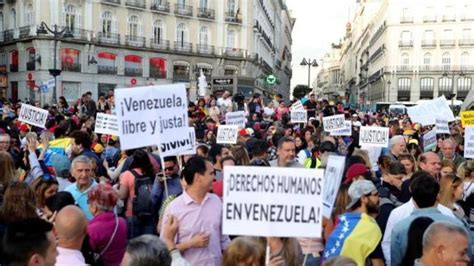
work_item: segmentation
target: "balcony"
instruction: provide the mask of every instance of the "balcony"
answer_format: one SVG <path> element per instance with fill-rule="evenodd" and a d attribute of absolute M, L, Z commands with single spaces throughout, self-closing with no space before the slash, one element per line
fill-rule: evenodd
<path fill-rule="evenodd" d="M 399 72 L 412 72 L 414 70 L 414 66 L 410 65 L 400 65 L 396 67 L 398 73 Z"/>
<path fill-rule="evenodd" d="M 239 48 L 225 48 L 224 51 L 224 55 L 229 57 L 242 58 L 243 58 L 243 50 Z"/>
<path fill-rule="evenodd" d="M 154 11 L 164 13 L 169 13 L 170 11 L 170 4 L 171 3 L 162 1 L 161 4 L 155 3 L 157 4 L 152 4 L 150 7 L 151 10 Z"/>
<path fill-rule="evenodd" d="M 456 20 L 455 16 L 451 15 L 443 15 L 442 20 L 442 22 L 455 22 Z"/>
<path fill-rule="evenodd" d="M 424 23 L 435 22 L 437 21 L 436 16 L 425 16 L 424 15 L 423 20 Z"/>
<path fill-rule="evenodd" d="M 239 14 L 233 11 L 232 11 L 230 12 L 225 12 L 225 21 L 229 23 L 241 24 L 242 23 L 242 19 L 237 15 Z"/>
<path fill-rule="evenodd" d="M 164 40 L 153 38 L 151 38 L 150 41 L 150 47 L 157 50 L 170 50 L 170 44 L 169 40 Z"/>
<path fill-rule="evenodd" d="M 35 66 L 36 62 L 34 61 L 32 62 L 27 62 L 26 65 L 26 70 L 29 71 L 33 71 L 35 70 Z"/>
<path fill-rule="evenodd" d="M 400 18 L 400 23 L 404 24 L 409 23 L 413 23 L 413 17 L 411 16 L 404 16 Z"/>
<path fill-rule="evenodd" d="M 117 67 L 115 66 L 109 66 L 101 65 L 97 65 L 97 70 L 98 74 L 103 74 L 116 75 L 117 73 Z"/>
<path fill-rule="evenodd" d="M 473 15 L 466 13 L 467 14 L 463 14 L 461 18 L 461 21 L 465 22 L 466 21 L 474 21 L 474 15 Z"/>
<path fill-rule="evenodd" d="M 18 64 L 10 64 L 10 72 L 18 72 Z"/>
<path fill-rule="evenodd" d="M 197 13 L 197 17 L 200 18 L 214 20 L 215 18 L 215 11 L 214 9 L 204 8 L 198 8 Z"/>
<path fill-rule="evenodd" d="M 413 40 L 401 40 L 403 41 L 399 41 L 399 47 L 402 48 L 409 48 L 413 47 Z"/>
<path fill-rule="evenodd" d="M 422 42 L 421 46 L 425 48 L 435 48 L 437 45 L 435 40 L 422 40 Z"/>
<path fill-rule="evenodd" d="M 211 45 L 207 45 L 199 44 L 197 46 L 197 53 L 201 54 L 214 55 L 215 51 L 215 47 Z"/>
<path fill-rule="evenodd" d="M 109 4 L 115 4 L 120 5 L 121 1 L 119 0 L 101 0 L 102 3 Z"/>
<path fill-rule="evenodd" d="M 110 44 L 119 45 L 120 43 L 120 34 L 107 32 L 98 32 L 97 39 L 98 43 L 106 44 Z"/>
<path fill-rule="evenodd" d="M 135 35 L 126 35 L 125 41 L 125 45 L 131 46 L 134 47 L 145 47 L 145 39 L 144 37 L 140 37 Z"/>
<path fill-rule="evenodd" d="M 440 40 L 440 46 L 443 47 L 454 47 L 455 45 L 455 40 L 453 39 L 443 39 L 445 40 Z"/>
<path fill-rule="evenodd" d="M 25 27 L 20 27 L 19 32 L 19 38 L 21 39 L 30 37 L 31 35 L 30 36 L 31 30 L 31 26 L 23 26 Z"/>
<path fill-rule="evenodd" d="M 62 64 L 62 69 L 63 71 L 74 72 L 81 72 L 81 64 L 76 63 L 72 63 L 68 64 L 64 62 Z"/>
<path fill-rule="evenodd" d="M 151 67 L 150 69 L 150 73 L 149 74 L 150 78 L 161 79 L 166 79 L 167 77 L 167 72 L 162 70 Z"/>
<path fill-rule="evenodd" d="M 474 46 L 474 39 L 460 39 L 459 42 L 459 46 Z"/>
<path fill-rule="evenodd" d="M 126 0 L 125 2 L 125 6 L 136 8 L 144 9 L 146 8 L 146 4 L 144 0 Z"/>
<path fill-rule="evenodd" d="M 185 42 L 179 41 L 175 41 L 174 44 L 174 49 L 176 52 L 191 53 L 192 53 L 192 43 Z"/>
<path fill-rule="evenodd" d="M 192 17 L 193 15 L 193 7 L 191 6 L 185 5 L 175 4 L 175 15 L 179 16 Z"/>
<path fill-rule="evenodd" d="M 71 32 L 73 36 L 72 39 L 77 40 L 81 40 L 90 41 L 92 38 L 92 33 L 91 31 L 79 28 L 74 28 L 69 31 Z M 59 29 L 57 30 L 62 30 L 66 27 L 61 26 L 57 28 Z"/>
<path fill-rule="evenodd" d="M 4 34 L 4 40 L 5 42 L 12 41 L 14 38 L 14 30 L 12 29 L 8 30 L 7 30 L 3 32 Z"/>
<path fill-rule="evenodd" d="M 124 74 L 125 76 L 134 77 L 141 77 L 143 74 L 143 69 L 141 68 L 131 68 L 125 67 L 124 70 Z"/>

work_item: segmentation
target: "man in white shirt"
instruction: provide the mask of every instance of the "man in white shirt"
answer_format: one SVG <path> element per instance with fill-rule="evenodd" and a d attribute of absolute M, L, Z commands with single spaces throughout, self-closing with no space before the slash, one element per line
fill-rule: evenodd
<path fill-rule="evenodd" d="M 60 211 L 58 213 L 55 220 L 55 226 L 58 246 L 57 247 L 58 255 L 56 259 L 56 266 L 77 265 L 77 266 L 86 265 L 85 260 L 81 252 L 82 243 L 86 235 L 86 230 L 88 221 L 87 220 L 81 209 L 73 205 L 70 205 L 65 207 Z"/>
<path fill-rule="evenodd" d="M 230 96 L 230 92 L 229 91 L 225 91 L 222 96 L 222 98 L 220 98 L 217 100 L 217 104 L 220 109 L 221 113 L 225 115 L 225 113 L 230 112 L 232 112 L 232 100 Z"/>

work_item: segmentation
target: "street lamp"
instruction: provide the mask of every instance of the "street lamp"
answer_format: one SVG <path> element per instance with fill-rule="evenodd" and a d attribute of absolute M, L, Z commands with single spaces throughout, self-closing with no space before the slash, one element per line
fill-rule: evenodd
<path fill-rule="evenodd" d="M 60 38 L 73 38 L 73 35 L 68 26 L 67 26 L 61 30 L 58 30 L 58 26 L 57 25 L 53 25 L 53 29 L 49 28 L 49 27 L 45 22 L 41 22 L 40 26 L 37 29 L 37 35 L 44 35 L 48 33 L 48 32 L 52 34 L 53 34 L 54 40 L 54 55 L 53 53 L 54 61 L 53 68 L 49 70 L 50 75 L 54 77 L 55 86 L 53 90 L 53 103 L 56 104 L 57 102 L 57 97 L 56 93 L 57 89 L 57 76 L 61 74 L 61 69 L 57 69 L 57 43 Z"/>
<path fill-rule="evenodd" d="M 314 67 L 318 67 L 317 61 L 314 58 L 313 60 L 309 59 L 303 58 L 302 62 L 299 64 L 302 66 L 308 66 L 308 88 L 312 88 L 310 86 L 310 74 L 311 66 Z"/>

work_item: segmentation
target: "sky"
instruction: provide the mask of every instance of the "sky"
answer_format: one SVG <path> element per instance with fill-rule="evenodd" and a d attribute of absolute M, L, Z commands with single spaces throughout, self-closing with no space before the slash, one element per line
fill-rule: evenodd
<path fill-rule="evenodd" d="M 307 85 L 308 77 L 308 66 L 300 66 L 300 62 L 305 58 L 316 59 L 321 67 L 321 59 L 324 53 L 329 50 L 331 43 L 338 43 L 345 33 L 345 26 L 349 19 L 349 11 L 351 15 L 355 9 L 355 4 L 356 0 L 332 0 L 328 1 L 320 0 L 286 0 L 287 5 L 293 17 L 297 19 L 292 34 L 293 41 L 292 48 L 292 62 L 293 76 L 291 82 L 291 87 L 301 84 Z M 319 71 L 320 67 L 316 68 L 312 67 L 311 72 L 311 86 Z"/>

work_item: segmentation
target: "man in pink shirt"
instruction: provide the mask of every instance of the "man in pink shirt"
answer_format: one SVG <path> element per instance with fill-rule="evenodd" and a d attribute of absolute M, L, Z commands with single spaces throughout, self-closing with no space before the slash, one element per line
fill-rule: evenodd
<path fill-rule="evenodd" d="M 179 225 L 177 236 L 175 240 L 177 249 L 183 254 L 184 258 L 193 265 L 221 265 L 222 253 L 230 242 L 228 236 L 222 234 L 222 201 L 214 194 L 208 193 L 211 189 L 214 178 L 214 168 L 212 163 L 208 160 L 199 156 L 195 156 L 189 160 L 183 170 L 182 174 L 188 186 L 186 190 L 178 197 L 169 204 L 165 211 L 163 221 L 163 230 L 165 230 L 171 215 L 177 218 Z"/>

